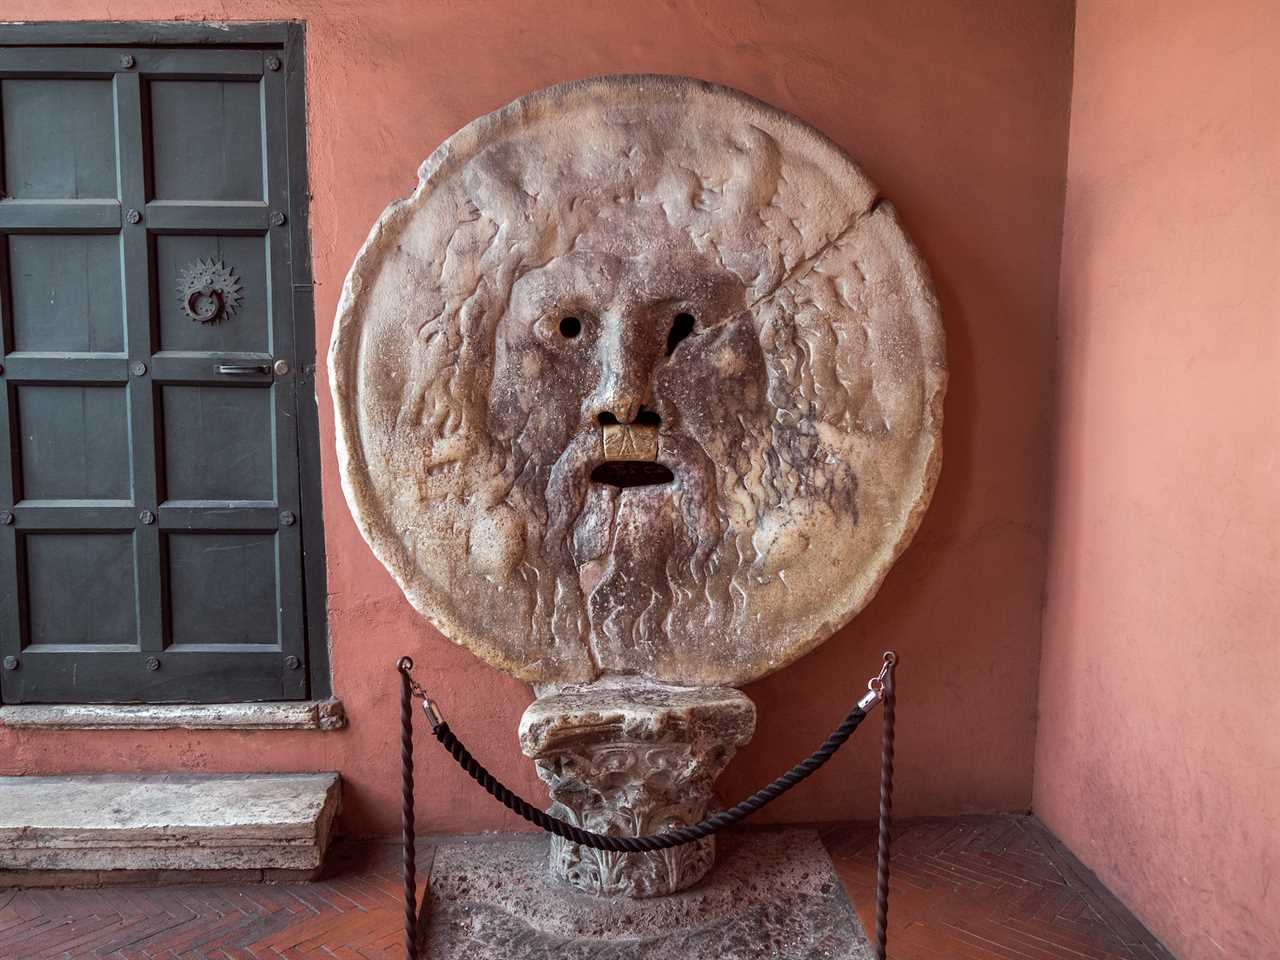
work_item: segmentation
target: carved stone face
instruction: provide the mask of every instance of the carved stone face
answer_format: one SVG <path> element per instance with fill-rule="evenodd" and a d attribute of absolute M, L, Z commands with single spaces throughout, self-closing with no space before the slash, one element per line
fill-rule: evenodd
<path fill-rule="evenodd" d="M 941 330 L 927 276 L 892 213 L 848 159 L 806 127 L 737 94 L 686 80 L 607 77 L 537 94 L 465 128 L 426 163 L 418 192 L 383 215 L 352 270 L 341 305 L 331 358 L 345 486 L 366 537 L 409 596 L 448 635 L 515 675 L 537 682 L 581 681 L 605 673 L 637 674 L 671 682 L 740 684 L 781 666 L 821 641 L 864 604 L 911 535 L 937 475 L 943 370 Z"/>
<path fill-rule="evenodd" d="M 697 393 L 694 375 L 713 376 L 712 386 L 728 386 L 728 402 L 744 383 L 739 366 L 707 370 L 692 353 L 722 334 L 726 325 L 744 313 L 746 290 L 741 281 L 694 247 L 685 231 L 672 228 L 662 217 L 638 211 L 639 217 L 619 223 L 602 217 L 585 228 L 571 252 L 520 276 L 513 284 L 506 316 L 499 322 L 495 346 L 495 372 L 490 401 L 490 429 L 503 441 L 515 441 L 533 416 L 539 423 L 538 453 L 558 457 L 572 437 L 584 432 L 598 446 L 603 424 L 675 426 L 681 415 L 706 418 L 710 405 L 685 403 L 683 411 L 677 396 Z M 755 365 L 757 400 L 763 386 L 763 364 Z M 752 336 L 749 348 L 759 361 L 760 349 Z M 546 390 L 548 380 L 556 382 L 555 392 Z"/>

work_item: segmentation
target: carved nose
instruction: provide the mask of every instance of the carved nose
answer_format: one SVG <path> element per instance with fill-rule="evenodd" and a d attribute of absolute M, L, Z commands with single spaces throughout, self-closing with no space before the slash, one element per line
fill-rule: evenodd
<path fill-rule="evenodd" d="M 653 367 L 655 362 L 654 349 L 637 324 L 625 322 L 608 324 L 601 346 L 600 362 L 601 372 L 599 383 L 589 402 L 588 416 L 592 421 L 602 423 L 630 424 L 636 421 L 648 399 Z"/>
<path fill-rule="evenodd" d="M 611 373 L 606 375 L 606 382 L 594 397 L 593 407 L 590 413 L 595 421 L 603 425 L 616 424 L 630 424 L 635 421 L 643 406 L 645 395 L 644 384 L 627 382 Z"/>

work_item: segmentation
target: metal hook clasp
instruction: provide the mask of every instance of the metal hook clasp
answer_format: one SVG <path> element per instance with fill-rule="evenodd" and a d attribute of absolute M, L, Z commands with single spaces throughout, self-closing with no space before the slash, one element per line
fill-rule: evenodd
<path fill-rule="evenodd" d="M 883 656 L 883 664 L 879 673 L 868 681 L 868 692 L 857 705 L 865 712 L 883 700 L 887 680 L 895 667 L 898 659 L 895 651 L 886 651 Z"/>
<path fill-rule="evenodd" d="M 883 656 L 883 664 L 882 668 L 877 676 L 870 679 L 868 683 L 868 690 L 875 692 L 879 695 L 883 695 L 885 683 L 897 662 L 897 654 L 893 651 L 886 651 Z"/>
<path fill-rule="evenodd" d="M 436 703 L 429 697 L 424 696 L 422 700 L 422 707 L 431 728 L 434 733 L 444 721 L 438 710 Z"/>
<path fill-rule="evenodd" d="M 436 703 L 430 697 L 424 688 L 410 675 L 414 665 L 413 659 L 407 656 L 403 656 L 397 661 L 396 668 L 405 678 L 412 693 L 421 699 L 423 711 L 427 718 L 433 732 L 444 722 Z"/>

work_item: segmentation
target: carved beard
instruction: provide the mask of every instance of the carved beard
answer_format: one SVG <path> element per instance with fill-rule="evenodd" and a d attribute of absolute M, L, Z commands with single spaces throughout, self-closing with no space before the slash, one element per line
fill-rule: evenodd
<path fill-rule="evenodd" d="M 660 459 L 676 475 L 672 484 L 620 488 L 591 481 L 591 472 L 602 460 L 599 432 L 586 429 L 571 438 L 556 461 L 548 467 L 530 468 L 530 451 L 520 449 L 516 457 L 527 466 L 517 473 L 507 503 L 529 518 L 522 569 L 523 579 L 535 597 L 530 624 L 536 632 L 550 629 L 560 645 L 575 640 L 589 644 L 595 664 L 607 673 L 619 670 L 623 659 L 630 663 L 669 656 L 674 632 L 713 631 L 728 636 L 741 615 L 742 582 L 755 558 L 749 531 L 733 531 L 721 493 L 721 472 L 706 449 L 694 438 L 673 430 L 662 434 Z M 752 430 L 740 420 L 720 439 L 741 457 L 761 457 L 770 435 L 763 423 Z"/>

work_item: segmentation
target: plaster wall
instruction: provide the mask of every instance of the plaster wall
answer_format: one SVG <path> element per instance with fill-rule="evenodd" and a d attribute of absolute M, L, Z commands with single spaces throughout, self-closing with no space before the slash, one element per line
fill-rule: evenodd
<path fill-rule="evenodd" d="M 1036 813 L 1184 960 L 1259 960 L 1280 956 L 1280 473 L 1280 179 L 1280 6 L 1269 2 L 1080 1 L 1078 8 L 1061 294 L 1058 430 L 1035 789 Z"/>
<path fill-rule="evenodd" d="M 1047 506 L 1052 369 L 1071 64 L 1072 5 L 1058 0 L 914 0 L 908 3 L 783 2 L 474 2 L 219 0 L 0 0 L 0 19 L 305 19 L 307 35 L 312 234 L 319 341 L 325 350 L 342 280 L 369 227 L 387 203 L 411 191 L 419 161 L 465 122 L 537 87 L 594 74 L 631 71 L 689 74 L 739 88 L 810 121 L 853 155 L 896 205 L 934 273 L 947 329 L 951 374 L 942 481 L 916 541 L 865 613 L 815 654 L 747 690 L 760 708 L 760 732 L 721 780 L 727 796 L 753 789 L 810 750 L 843 715 L 888 647 L 902 653 L 898 809 L 906 815 L 1025 809 L 1030 805 Z M 338 770 L 346 781 L 341 829 L 350 834 L 390 834 L 399 820 L 394 659 L 408 651 L 459 733 L 492 771 L 533 798 L 545 795 L 516 744 L 516 724 L 532 694 L 439 636 L 415 614 L 358 536 L 337 482 L 328 384 L 320 380 L 332 678 L 351 723 L 340 733 L 0 731 L 2 772 Z M 878 750 L 874 734 L 864 737 L 768 814 L 777 821 L 873 816 Z M 426 741 L 420 759 L 419 825 L 430 832 L 511 829 L 518 825 Z"/>

